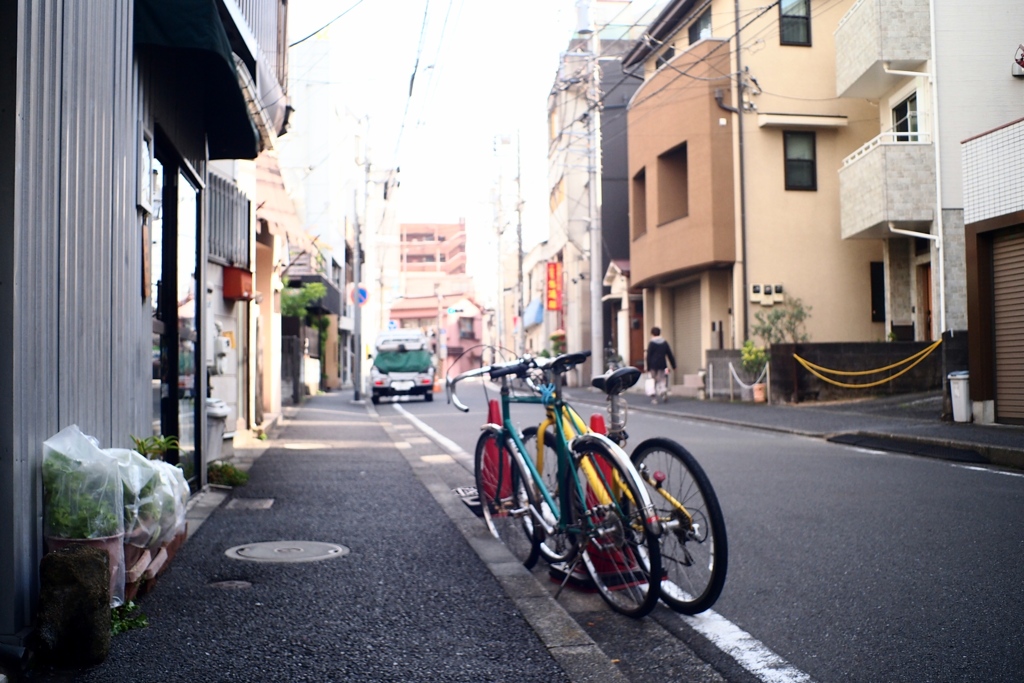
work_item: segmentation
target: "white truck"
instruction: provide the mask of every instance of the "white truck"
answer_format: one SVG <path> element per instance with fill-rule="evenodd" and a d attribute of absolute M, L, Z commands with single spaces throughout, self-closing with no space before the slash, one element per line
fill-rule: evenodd
<path fill-rule="evenodd" d="M 376 352 L 370 372 L 370 393 L 373 404 L 378 404 L 382 396 L 423 396 L 425 401 L 432 401 L 435 378 L 435 364 L 431 354 L 429 341 L 425 334 L 417 330 L 394 330 L 382 332 L 378 335 L 375 346 Z"/>

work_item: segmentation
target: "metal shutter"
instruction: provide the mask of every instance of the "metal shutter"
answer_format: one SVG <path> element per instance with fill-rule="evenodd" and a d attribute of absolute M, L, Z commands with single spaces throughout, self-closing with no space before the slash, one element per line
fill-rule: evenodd
<path fill-rule="evenodd" d="M 700 283 L 696 282 L 674 289 L 673 333 L 670 341 L 674 355 L 679 367 L 675 381 L 682 383 L 682 374 L 696 374 L 701 366 L 701 351 L 700 334 L 701 330 L 700 307 Z"/>
<path fill-rule="evenodd" d="M 1024 231 L 1017 230 L 1011 233 L 997 236 L 993 242 L 994 321 L 995 337 L 996 398 L 995 407 L 997 421 L 1004 422 L 1024 423 Z"/>

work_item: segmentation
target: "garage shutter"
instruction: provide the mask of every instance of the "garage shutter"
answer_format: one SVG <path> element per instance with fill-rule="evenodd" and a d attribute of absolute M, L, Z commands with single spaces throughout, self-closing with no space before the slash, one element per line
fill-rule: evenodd
<path fill-rule="evenodd" d="M 681 373 L 686 374 L 695 374 L 701 367 L 701 353 L 700 334 L 701 330 L 700 309 L 700 283 L 696 282 L 674 289 L 673 337 L 669 339 Z M 676 381 L 683 379 L 677 375 Z"/>
<path fill-rule="evenodd" d="M 994 315 L 996 384 L 996 418 L 998 422 L 1024 423 L 1024 231 L 1019 230 L 994 238 L 993 245 Z"/>

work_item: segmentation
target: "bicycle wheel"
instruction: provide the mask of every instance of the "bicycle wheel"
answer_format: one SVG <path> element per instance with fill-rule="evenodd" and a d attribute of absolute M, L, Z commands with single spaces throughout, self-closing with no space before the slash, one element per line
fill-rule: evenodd
<path fill-rule="evenodd" d="M 725 582 L 728 560 L 728 547 L 724 520 L 718 500 L 707 476 L 696 460 L 683 446 L 672 440 L 657 438 L 640 443 L 630 457 L 647 483 L 648 491 L 662 523 L 661 557 L 664 576 L 661 586 L 661 599 L 675 611 L 692 615 L 709 609 L 719 597 Z"/>
<path fill-rule="evenodd" d="M 560 490 L 557 474 L 558 470 L 558 455 L 554 446 L 557 436 L 553 430 L 545 430 L 543 453 L 537 453 L 537 438 L 538 428 L 531 426 L 523 431 L 523 440 L 528 454 L 537 468 L 545 487 L 557 506 L 559 502 Z M 548 526 L 555 530 L 552 534 L 543 529 L 538 529 L 539 553 L 549 563 L 559 563 L 568 560 L 573 551 L 569 536 L 565 531 L 558 528 L 558 517 L 538 491 L 533 493 L 540 512 Z"/>
<path fill-rule="evenodd" d="M 575 494 L 572 527 L 577 530 L 582 559 L 602 597 L 616 611 L 635 618 L 644 616 L 656 607 L 659 596 L 658 582 L 651 578 L 661 576 L 660 549 L 657 537 L 648 531 L 644 523 L 643 514 L 635 502 L 641 499 L 640 492 L 604 444 L 586 441 L 575 445 L 578 478 L 583 489 L 583 499 Z"/>
<path fill-rule="evenodd" d="M 530 508 L 533 503 L 532 495 L 515 461 L 504 444 L 499 444 L 498 432 L 484 431 L 478 440 L 475 452 L 475 475 L 478 495 L 485 523 L 493 536 L 501 540 L 517 559 L 530 569 L 536 564 L 538 556 L 535 525 L 530 513 Z"/>

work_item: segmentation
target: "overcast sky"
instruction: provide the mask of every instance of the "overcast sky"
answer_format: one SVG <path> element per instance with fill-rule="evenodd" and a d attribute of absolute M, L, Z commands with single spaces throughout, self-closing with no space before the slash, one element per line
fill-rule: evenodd
<path fill-rule="evenodd" d="M 559 55 L 572 37 L 576 20 L 575 0 L 291 0 L 289 23 L 290 43 L 303 38 L 350 8 L 348 13 L 329 27 L 331 41 L 343 45 L 345 67 L 334 78 L 344 84 L 345 106 L 353 115 L 370 117 L 371 160 L 377 168 L 400 167 L 402 185 L 397 213 L 400 222 L 456 222 L 464 216 L 472 230 L 483 230 L 493 224 L 492 192 L 497 166 L 493 149 L 495 135 L 514 139 L 520 132 L 526 242 L 538 242 L 547 232 L 547 96 L 557 71 Z M 410 78 L 415 77 L 410 99 Z"/>

